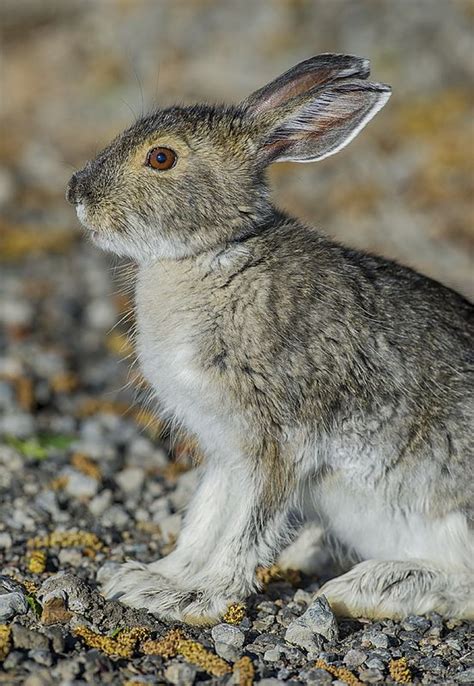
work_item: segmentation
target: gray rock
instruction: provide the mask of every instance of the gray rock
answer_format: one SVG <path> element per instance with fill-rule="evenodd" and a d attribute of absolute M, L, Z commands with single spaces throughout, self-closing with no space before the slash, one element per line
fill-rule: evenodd
<path fill-rule="evenodd" d="M 27 628 L 19 624 L 15 623 L 11 626 L 13 644 L 16 649 L 32 650 L 49 651 L 49 642 L 48 637 L 38 631 Z"/>
<path fill-rule="evenodd" d="M 282 652 L 280 648 L 276 646 L 277 647 L 271 648 L 264 653 L 263 657 L 264 661 L 272 662 L 276 662 L 280 659 L 281 655 Z"/>
<path fill-rule="evenodd" d="M 50 676 L 49 671 L 45 670 L 40 671 L 42 672 L 36 672 L 28 676 L 23 682 L 23 686 L 50 686 L 51 684 Z M 36 666 L 32 661 L 31 665 L 37 669 L 37 664 Z"/>
<path fill-rule="evenodd" d="M 46 490 L 39 493 L 35 499 L 35 507 L 42 512 L 49 514 L 55 523 L 61 522 L 65 522 L 69 519 L 68 513 L 60 510 L 56 494 L 53 490 Z"/>
<path fill-rule="evenodd" d="M 335 616 L 324 596 L 319 596 L 306 611 L 289 625 L 284 638 L 289 642 L 304 648 L 311 653 L 321 649 L 321 636 L 328 640 L 335 640 L 338 636 L 338 628 Z"/>
<path fill-rule="evenodd" d="M 346 654 L 343 659 L 344 664 L 350 669 L 357 667 L 364 663 L 367 658 L 367 653 L 356 649 L 350 649 Z"/>
<path fill-rule="evenodd" d="M 101 522 L 103 526 L 108 527 L 114 527 L 118 529 L 121 529 L 131 522 L 131 519 L 129 515 L 123 507 L 119 505 L 112 505 L 106 510 L 104 512 L 101 518 Z"/>
<path fill-rule="evenodd" d="M 60 597 L 65 600 L 69 610 L 84 615 L 91 606 L 97 606 L 105 602 L 97 592 L 93 592 L 86 582 L 73 574 L 66 572 L 59 572 L 44 581 L 37 593 L 37 597 L 43 604 L 49 600 L 56 597 Z"/>
<path fill-rule="evenodd" d="M 333 683 L 333 677 L 329 673 L 322 669 L 315 668 L 307 671 L 301 672 L 299 676 L 303 683 L 309 686 L 331 686 Z"/>
<path fill-rule="evenodd" d="M 177 485 L 173 493 L 170 494 L 170 499 L 175 510 L 180 510 L 188 504 L 198 485 L 198 472 L 194 469 L 184 473 L 179 477 Z"/>
<path fill-rule="evenodd" d="M 174 515 L 171 514 L 171 503 L 170 499 L 166 495 L 161 497 L 153 498 L 153 499 L 149 506 L 149 509 L 152 514 L 152 518 L 154 522 L 159 523 L 160 527 L 165 520 L 169 517 Z M 149 515 L 147 515 L 147 519 L 149 519 Z"/>
<path fill-rule="evenodd" d="M 273 615 L 269 615 L 265 617 L 260 617 L 253 622 L 253 628 L 260 632 L 266 632 L 271 628 L 275 621 L 275 617 Z"/>
<path fill-rule="evenodd" d="M 19 650 L 11 650 L 3 662 L 2 667 L 7 673 L 10 672 L 14 669 L 23 661 L 24 657 L 24 653 Z"/>
<path fill-rule="evenodd" d="M 297 589 L 297 590 L 294 595 L 293 600 L 294 602 L 299 604 L 310 605 L 312 601 L 312 594 L 302 589 Z"/>
<path fill-rule="evenodd" d="M 104 489 L 103 491 L 99 492 L 96 496 L 92 498 L 88 505 L 90 511 L 93 515 L 97 517 L 101 517 L 107 508 L 109 508 L 112 502 L 113 496 L 111 489 Z"/>
<path fill-rule="evenodd" d="M 66 548 L 59 550 L 58 555 L 59 565 L 62 569 L 66 566 L 71 566 L 73 567 L 80 566 L 83 560 L 83 556 L 81 550 L 76 549 L 72 548 Z"/>
<path fill-rule="evenodd" d="M 424 658 L 420 661 L 419 665 L 422 670 L 430 671 L 436 673 L 440 673 L 445 669 L 445 665 L 442 659 L 436 656 L 428 657 Z"/>
<path fill-rule="evenodd" d="M 10 593 L 15 591 L 20 593 L 24 592 L 23 586 L 18 582 L 12 578 L 6 575 L 0 575 L 0 594 Z"/>
<path fill-rule="evenodd" d="M 52 666 L 53 662 L 53 656 L 49 650 L 37 649 L 33 649 L 28 652 L 28 657 L 33 660 L 37 663 L 44 666 L 48 667 Z"/>
<path fill-rule="evenodd" d="M 468 669 L 463 672 L 459 673 L 456 674 L 456 678 L 458 682 L 458 683 L 465 684 L 470 684 L 474 683 L 474 667 L 469 669 Z"/>
<path fill-rule="evenodd" d="M 159 523 L 163 537 L 164 541 L 168 543 L 176 539 L 180 531 L 182 518 L 180 514 L 173 514 L 159 520 Z"/>
<path fill-rule="evenodd" d="M 176 661 L 174 661 L 166 668 L 165 675 L 168 682 L 177 686 L 192 686 L 196 676 L 197 669 L 193 666 L 189 664 Z"/>
<path fill-rule="evenodd" d="M 35 425 L 33 416 L 26 413 L 15 411 L 16 412 L 6 413 L 0 418 L 0 434 L 5 435 L 11 435 L 20 438 L 26 438 L 32 435 L 34 432 Z"/>
<path fill-rule="evenodd" d="M 367 668 L 372 669 L 382 670 L 383 671 L 385 666 L 383 662 L 380 658 L 374 657 L 373 657 L 368 660 L 367 660 L 366 664 Z"/>
<path fill-rule="evenodd" d="M 67 633 L 63 627 L 55 625 L 45 628 L 44 632 L 45 634 L 51 642 L 52 648 L 55 653 L 61 654 L 65 651 L 66 643 L 66 637 Z"/>
<path fill-rule="evenodd" d="M 0 624 L 8 621 L 18 614 L 25 614 L 28 610 L 28 603 L 24 593 L 16 591 L 0 595 Z"/>
<path fill-rule="evenodd" d="M 0 549 L 6 550 L 12 547 L 12 539 L 11 535 L 7 532 L 0 532 Z"/>
<path fill-rule="evenodd" d="M 316 657 L 322 646 L 322 638 L 316 634 L 313 630 L 303 623 L 298 619 L 291 624 L 286 631 L 285 636 L 286 641 L 304 649 L 308 652 L 310 659 Z"/>
<path fill-rule="evenodd" d="M 59 662 L 53 670 L 52 673 L 53 677 L 61 684 L 66 684 L 74 680 L 75 677 L 80 673 L 82 666 L 79 659 L 68 658 Z"/>
<path fill-rule="evenodd" d="M 379 631 L 368 631 L 363 634 L 362 641 L 362 645 L 367 646 L 371 645 L 378 648 L 388 648 L 390 644 L 389 638 L 386 634 Z"/>
<path fill-rule="evenodd" d="M 413 615 L 406 618 L 402 621 L 401 625 L 405 631 L 419 631 L 423 633 L 429 629 L 431 625 L 430 621 L 425 617 Z"/>
<path fill-rule="evenodd" d="M 243 633 L 236 627 L 228 624 L 222 623 L 212 628 L 211 634 L 215 644 L 216 653 L 225 660 L 235 661 L 240 657 L 245 637 Z"/>
<path fill-rule="evenodd" d="M 379 683 L 384 681 L 384 675 L 380 670 L 371 668 L 373 669 L 366 669 L 360 671 L 359 676 L 360 680 L 365 683 Z"/>
<path fill-rule="evenodd" d="M 115 480 L 124 493 L 130 493 L 138 491 L 142 488 L 144 482 L 145 476 L 144 470 L 138 467 L 127 467 L 116 475 Z"/>
<path fill-rule="evenodd" d="M 66 493 L 70 496 L 78 498 L 91 498 L 96 495 L 99 487 L 99 484 L 97 480 L 74 469 L 68 468 L 62 470 L 61 474 L 68 478 L 65 488 Z"/>

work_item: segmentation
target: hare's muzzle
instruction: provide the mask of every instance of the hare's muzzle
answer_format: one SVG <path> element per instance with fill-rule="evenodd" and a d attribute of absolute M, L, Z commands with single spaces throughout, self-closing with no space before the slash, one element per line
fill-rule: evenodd
<path fill-rule="evenodd" d="M 85 201 L 90 194 L 89 187 L 89 173 L 88 175 L 84 169 L 74 173 L 69 181 L 66 191 L 66 200 L 73 205 L 77 205 Z"/>

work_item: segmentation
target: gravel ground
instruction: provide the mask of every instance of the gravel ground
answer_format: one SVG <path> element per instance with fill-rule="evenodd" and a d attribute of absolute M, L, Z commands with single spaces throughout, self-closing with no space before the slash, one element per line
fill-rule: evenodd
<path fill-rule="evenodd" d="M 375 77 L 393 84 L 395 95 L 367 132 L 344 152 L 318 165 L 276 165 L 271 174 L 279 203 L 347 243 L 399 259 L 470 296 L 473 292 L 472 159 L 472 0 L 264 0 L 180 1 L 3 0 L 0 6 L 3 99 L 0 124 L 0 190 L 0 684 L 158 684 L 229 683 L 239 685 L 402 683 L 450 685 L 474 683 L 473 624 L 431 617 L 408 617 L 402 622 L 337 621 L 314 593 L 332 569 L 321 554 L 307 547 L 309 532 L 281 558 L 279 567 L 261 573 L 265 589 L 242 607 L 231 608 L 225 622 L 212 629 L 167 626 L 147 614 L 101 598 L 97 579 L 110 571 L 110 563 L 132 558 L 149 561 L 172 550 L 196 476 L 191 468 L 193 447 L 185 436 L 170 443 L 158 420 L 134 400 L 147 394 L 127 341 L 133 274 L 123 265 L 116 266 L 80 237 L 74 215 L 62 197 L 69 174 L 126 125 L 142 100 L 164 104 L 199 99 L 236 101 L 300 60 L 318 52 L 337 51 L 371 56 Z M 313 551 L 321 564 L 314 573 Z"/>
<path fill-rule="evenodd" d="M 437 616 L 408 618 L 402 622 L 336 621 L 328 607 L 312 598 L 322 579 L 316 576 L 272 570 L 265 572 L 266 590 L 248 600 L 247 608 L 233 608 L 226 622 L 212 629 L 199 630 L 182 627 L 183 634 L 173 650 L 145 641 L 166 636 L 171 628 L 143 611 L 133 611 L 115 602 L 106 602 L 98 591 L 97 574 L 107 575 L 109 563 L 136 557 L 147 562 L 171 550 L 178 533 L 183 509 L 195 484 L 195 472 L 190 469 L 192 446 L 184 440 L 175 442 L 171 453 L 167 442 L 156 439 L 161 425 L 133 405 L 134 388 L 141 388 L 138 371 L 127 375 L 129 363 L 119 358 L 128 352 L 125 323 L 112 327 L 129 308 L 128 296 L 120 294 L 102 255 L 72 234 L 58 254 L 24 257 L 21 264 L 4 265 L 3 353 L 0 359 L 0 431 L 5 438 L 0 451 L 0 559 L 2 571 L 0 603 L 0 652 L 4 658 L 0 682 L 41 686 L 48 684 L 196 683 L 281 684 L 397 683 L 458 684 L 474 682 L 474 655 L 469 623 L 456 621 L 444 622 Z M 306 569 L 307 562 L 299 546 L 287 552 L 285 563 Z M 132 627 L 148 628 L 148 636 L 129 634 Z M 130 282 L 129 272 L 119 273 L 118 282 Z"/>

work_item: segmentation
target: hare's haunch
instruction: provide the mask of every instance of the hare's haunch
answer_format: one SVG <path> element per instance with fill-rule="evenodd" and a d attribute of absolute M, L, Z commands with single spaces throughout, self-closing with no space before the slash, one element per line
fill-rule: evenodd
<path fill-rule="evenodd" d="M 175 552 L 152 564 L 126 563 L 105 583 L 106 595 L 169 619 L 208 624 L 218 620 L 231 602 L 242 600 L 257 588 L 255 567 L 272 563 L 290 537 L 291 516 L 296 510 L 317 521 L 361 562 L 320 589 L 337 612 L 355 616 L 392 617 L 436 611 L 445 616 L 474 617 L 472 305 L 449 289 L 393 262 L 345 248 L 274 208 L 270 200 L 264 172 L 270 163 L 286 160 L 308 162 L 325 158 L 347 145 L 390 98 L 389 86 L 368 82 L 369 61 L 354 56 L 326 54 L 302 62 L 234 107 L 200 105 L 156 110 L 133 125 L 71 179 L 67 194 L 95 244 L 138 262 L 136 290 L 137 348 L 142 369 L 154 390 L 162 413 L 195 435 L 205 456 L 199 485 L 188 510 Z"/>

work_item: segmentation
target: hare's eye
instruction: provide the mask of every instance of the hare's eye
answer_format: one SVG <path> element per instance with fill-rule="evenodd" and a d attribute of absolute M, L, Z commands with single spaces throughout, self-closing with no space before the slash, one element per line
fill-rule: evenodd
<path fill-rule="evenodd" d="M 176 162 L 177 157 L 174 151 L 165 147 L 157 147 L 150 150 L 147 156 L 146 164 L 151 168 L 162 171 L 170 169 Z"/>

